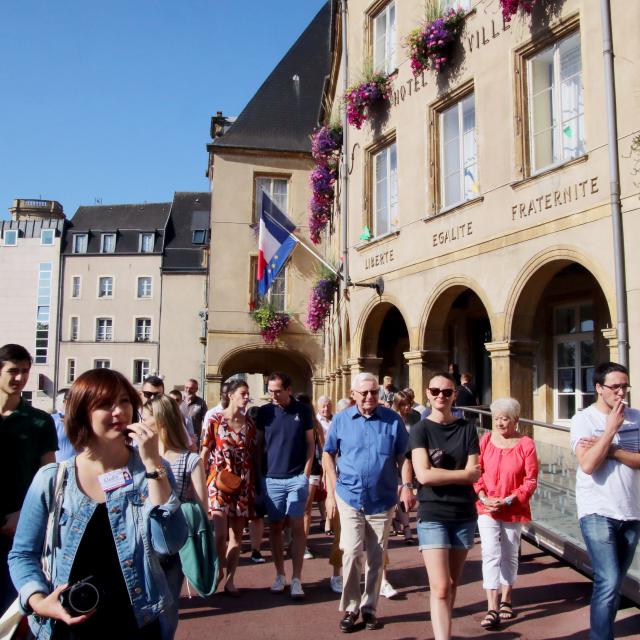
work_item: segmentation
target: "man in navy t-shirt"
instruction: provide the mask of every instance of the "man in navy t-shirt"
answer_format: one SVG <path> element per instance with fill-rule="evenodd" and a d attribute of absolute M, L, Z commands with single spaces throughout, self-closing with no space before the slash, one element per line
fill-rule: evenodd
<path fill-rule="evenodd" d="M 291 598 L 301 599 L 305 596 L 301 583 L 301 575 L 306 539 L 303 522 L 304 511 L 308 493 L 308 482 L 314 453 L 313 418 L 310 408 L 296 401 L 291 394 L 291 378 L 284 372 L 273 372 L 268 379 L 268 391 L 272 398 L 272 403 L 260 407 L 257 417 L 258 439 L 258 456 L 262 464 L 263 488 L 270 527 L 270 540 L 277 576 L 270 590 L 275 593 L 282 593 L 286 587 L 282 543 L 282 531 L 285 517 L 288 517 L 292 533 L 292 540 L 290 550 L 292 562 Z"/>

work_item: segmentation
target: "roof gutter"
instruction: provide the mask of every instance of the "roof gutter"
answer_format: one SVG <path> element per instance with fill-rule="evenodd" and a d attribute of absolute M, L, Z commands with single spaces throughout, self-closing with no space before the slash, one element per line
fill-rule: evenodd
<path fill-rule="evenodd" d="M 628 317 L 626 287 L 625 256 L 620 190 L 619 158 L 615 79 L 610 0 L 601 0 L 601 14 L 603 45 L 604 75 L 604 82 L 608 135 L 608 149 L 610 176 L 610 200 L 614 249 L 614 260 L 617 326 L 618 360 L 624 367 L 629 367 Z"/>

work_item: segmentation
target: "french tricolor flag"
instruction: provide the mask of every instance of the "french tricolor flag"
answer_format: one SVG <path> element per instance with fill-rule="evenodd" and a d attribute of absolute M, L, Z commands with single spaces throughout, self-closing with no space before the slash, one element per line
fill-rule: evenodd
<path fill-rule="evenodd" d="M 263 191 L 261 213 L 259 227 L 257 272 L 258 292 L 260 296 L 265 296 L 269 288 L 297 244 L 297 240 L 292 234 L 296 227 L 268 196 Z"/>

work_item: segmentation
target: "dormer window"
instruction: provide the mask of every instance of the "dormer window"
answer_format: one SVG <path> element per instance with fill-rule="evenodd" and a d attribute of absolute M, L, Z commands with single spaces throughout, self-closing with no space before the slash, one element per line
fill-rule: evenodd
<path fill-rule="evenodd" d="M 47 246 L 51 246 L 54 244 L 55 234 L 55 229 L 43 229 L 41 232 L 41 245 Z"/>
<path fill-rule="evenodd" d="M 196 229 L 198 230 L 193 230 L 192 235 L 192 243 L 202 245 L 200 244 L 205 244 L 206 240 L 206 229 Z"/>
<path fill-rule="evenodd" d="M 83 233 L 81 234 L 74 234 L 73 239 L 73 244 L 72 253 L 77 254 L 86 253 L 88 245 L 88 234 Z"/>
<path fill-rule="evenodd" d="M 116 244 L 116 233 L 105 233 L 101 235 L 100 253 L 114 253 Z"/>
<path fill-rule="evenodd" d="M 139 240 L 139 251 L 142 253 L 152 253 L 154 249 L 155 235 L 153 232 L 144 232 L 140 233 Z"/>

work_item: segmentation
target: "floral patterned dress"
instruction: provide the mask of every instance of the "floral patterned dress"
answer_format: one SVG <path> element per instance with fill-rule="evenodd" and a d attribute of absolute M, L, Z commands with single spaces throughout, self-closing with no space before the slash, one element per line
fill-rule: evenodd
<path fill-rule="evenodd" d="M 254 422 L 246 415 L 245 424 L 238 432 L 232 431 L 222 413 L 216 413 L 210 419 L 203 436 L 202 447 L 209 448 L 208 476 L 209 513 L 219 511 L 240 517 L 252 517 L 255 499 L 255 457 L 257 432 Z M 241 477 L 242 481 L 239 492 L 234 495 L 225 494 L 216 487 L 216 476 L 223 468 Z"/>

